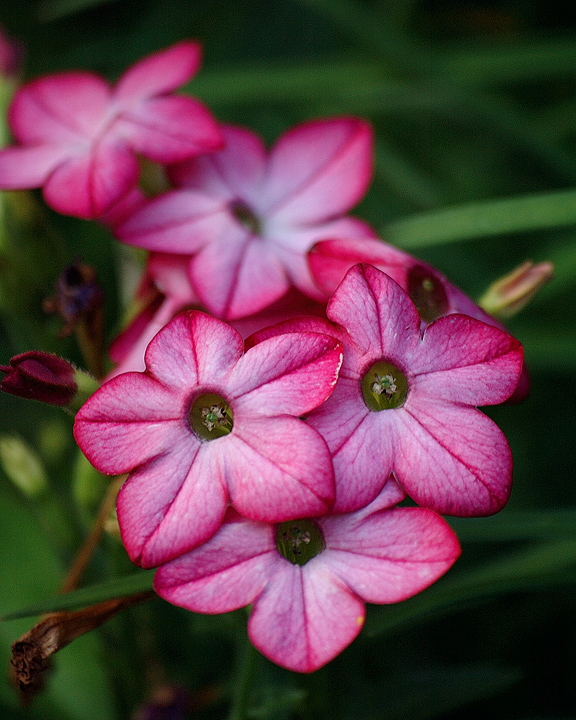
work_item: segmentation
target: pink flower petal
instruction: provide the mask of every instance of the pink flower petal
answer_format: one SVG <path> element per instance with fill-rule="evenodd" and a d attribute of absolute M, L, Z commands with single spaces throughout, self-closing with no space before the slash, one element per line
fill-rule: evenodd
<path fill-rule="evenodd" d="M 218 452 L 211 445 L 189 442 L 172 449 L 169 455 L 147 465 L 132 475 L 118 499 L 118 515 L 123 541 L 133 561 L 144 567 L 154 567 L 169 561 L 208 540 L 219 529 L 225 514 L 228 501 L 224 478 L 218 468 Z"/>
<path fill-rule="evenodd" d="M 0 188 L 5 190 L 18 189 L 30 189 L 42 186 L 52 171 L 69 156 L 68 150 L 63 146 L 46 144 L 24 147 L 11 147 L 0 150 Z"/>
<path fill-rule="evenodd" d="M 423 590 L 438 579 L 455 561 L 461 552 L 456 536 L 445 522 L 432 511 L 422 508 L 396 508 L 374 513 L 358 522 L 357 514 L 328 517 L 319 521 L 329 550 L 321 558 L 349 588 L 367 602 L 382 604 L 400 602 Z"/>
<path fill-rule="evenodd" d="M 140 100 L 171 92 L 190 80 L 200 67 L 201 59 L 201 47 L 198 43 L 191 41 L 183 41 L 168 48 L 145 57 L 130 67 L 119 80 L 114 91 L 114 99 L 124 105 L 133 104 Z"/>
<path fill-rule="evenodd" d="M 181 314 L 157 334 L 148 347 L 145 358 L 148 370 L 164 385 L 171 388 L 176 394 L 188 397 L 190 391 L 195 385 L 213 387 L 226 382 L 229 373 L 243 351 L 243 342 L 241 336 L 232 328 L 221 321 L 198 311 L 189 311 Z"/>
<path fill-rule="evenodd" d="M 236 418 L 233 432 L 226 439 L 226 455 L 222 457 L 229 480 L 229 491 L 232 504 L 240 513 L 249 518 L 266 522 L 280 522 L 297 517 L 308 517 L 321 514 L 329 508 L 333 499 L 333 475 L 329 452 L 321 436 L 301 421 L 292 417 L 283 416 L 260 419 Z"/>
<path fill-rule="evenodd" d="M 104 213 L 133 188 L 137 181 L 139 170 L 137 161 L 132 152 L 126 145 L 113 139 L 102 138 L 90 151 L 68 160 L 57 167 L 47 180 L 43 191 L 45 202 L 58 212 L 86 219 L 92 219 Z"/>
<path fill-rule="evenodd" d="M 159 595 L 170 602 L 196 612 L 219 613 L 232 611 L 250 604 L 262 591 L 274 573 L 274 566 L 283 563 L 275 547 L 274 531 L 271 525 L 241 519 L 225 523 L 217 534 L 200 547 L 159 568 L 154 578 L 154 588 Z"/>
<path fill-rule="evenodd" d="M 204 194 L 186 190 L 169 192 L 152 200 L 116 230 L 118 238 L 128 244 L 159 252 L 192 255 L 205 245 L 220 237 L 232 224 L 226 207 L 221 200 Z"/>
<path fill-rule="evenodd" d="M 256 211 L 261 201 L 262 191 L 261 187 L 266 169 L 267 158 L 266 149 L 262 140 L 250 130 L 238 126 L 222 125 L 221 129 L 225 142 L 224 149 L 214 154 L 198 157 L 174 166 L 170 169 L 169 176 L 175 186 L 195 189 L 230 201 L 240 200 L 246 203 Z"/>
<path fill-rule="evenodd" d="M 367 190 L 372 174 L 372 133 L 369 125 L 357 118 L 346 117 L 309 122 L 298 126 L 283 135 L 271 151 L 265 189 L 265 209 L 267 214 L 273 214 L 277 220 L 295 225 L 321 222 L 346 212 L 360 200 Z"/>
<path fill-rule="evenodd" d="M 77 414 L 74 430 L 75 438 L 90 462 L 102 472 L 109 474 L 120 474 L 129 471 L 168 449 L 177 438 L 190 433 L 183 423 L 184 412 L 181 399 L 165 389 L 157 382 L 145 375 L 134 373 L 127 373 L 105 383 L 83 406 Z"/>
<path fill-rule="evenodd" d="M 328 306 L 327 314 L 330 319 L 346 328 L 359 351 L 366 354 L 367 361 L 385 358 L 402 369 L 419 347 L 419 335 L 420 319 L 415 307 L 403 290 L 385 274 L 369 265 L 356 265 L 348 272 Z M 348 363 L 345 356 L 345 368 Z"/>
<path fill-rule="evenodd" d="M 238 362 L 229 380 L 236 411 L 256 412 L 266 415 L 288 414 L 298 416 L 303 415 L 324 402 L 335 386 L 342 357 L 342 345 L 333 338 L 313 333 L 299 333 L 272 337 L 251 348 Z"/>
<path fill-rule="evenodd" d="M 250 639 L 257 649 L 278 665 L 297 672 L 311 672 L 318 669 L 339 654 L 359 633 L 364 623 L 365 611 L 363 602 L 356 596 L 336 577 L 320 558 L 314 558 L 302 567 L 293 566 L 287 561 L 261 596 L 255 601 L 248 627 Z"/>
<path fill-rule="evenodd" d="M 469 405 L 484 405 L 501 403 L 509 397 L 517 385 L 522 371 L 523 353 L 521 344 L 511 336 L 504 332 L 466 316 L 452 314 L 437 320 L 426 329 L 419 359 L 415 359 L 411 370 L 418 375 L 412 382 L 412 390 L 431 398 Z"/>
<path fill-rule="evenodd" d="M 241 225 L 230 219 L 220 237 L 207 244 L 193 259 L 191 265 L 191 278 L 193 286 L 204 305 L 216 316 L 226 319 L 233 319 L 250 315 L 263 309 L 284 295 L 290 286 L 284 269 L 273 250 L 258 237 L 253 235 Z"/>
<path fill-rule="evenodd" d="M 503 434 L 493 421 L 474 408 L 461 407 L 417 398 L 396 414 L 397 424 L 394 470 L 399 481 L 414 500 L 420 505 L 431 508 L 442 514 L 471 517 L 493 514 L 503 507 L 510 493 L 512 466 L 510 449 Z"/>
<path fill-rule="evenodd" d="M 219 127 L 211 114 L 203 104 L 193 98 L 181 96 L 171 96 L 151 99 L 143 103 L 124 111 L 113 127 L 113 131 L 126 139 L 136 152 L 153 161 L 160 163 L 174 163 L 195 155 L 216 150 L 222 147 L 223 142 Z"/>
<path fill-rule="evenodd" d="M 62 143 L 71 144 L 89 140 L 103 129 L 109 116 L 110 88 L 104 79 L 91 73 L 83 72 L 67 72 L 48 76 L 35 80 L 21 88 L 15 95 L 9 111 L 9 123 L 16 141 L 24 144 L 53 143 Z"/>

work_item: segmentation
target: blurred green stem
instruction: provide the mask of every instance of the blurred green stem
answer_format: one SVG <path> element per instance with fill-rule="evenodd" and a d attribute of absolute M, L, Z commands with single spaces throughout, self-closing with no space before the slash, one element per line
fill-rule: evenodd
<path fill-rule="evenodd" d="M 245 632 L 238 643 L 237 656 L 236 682 L 233 689 L 232 700 L 230 710 L 228 716 L 228 720 L 245 720 L 248 701 L 248 697 L 250 692 L 258 655 L 256 650 L 249 640 Z"/>

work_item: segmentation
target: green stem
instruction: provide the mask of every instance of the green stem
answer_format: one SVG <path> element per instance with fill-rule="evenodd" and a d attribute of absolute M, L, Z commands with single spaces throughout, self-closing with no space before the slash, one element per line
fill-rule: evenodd
<path fill-rule="evenodd" d="M 231 705 L 227 720 L 245 720 L 247 705 L 258 654 L 256 650 L 250 642 L 246 633 L 238 642 L 237 661 L 236 683 L 233 689 Z"/>

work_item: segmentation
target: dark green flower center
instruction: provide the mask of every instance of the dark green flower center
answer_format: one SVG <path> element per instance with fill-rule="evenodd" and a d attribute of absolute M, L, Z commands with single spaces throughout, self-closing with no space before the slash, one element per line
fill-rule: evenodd
<path fill-rule="evenodd" d="M 227 401 L 219 395 L 214 393 L 207 393 L 197 397 L 192 406 L 189 412 L 189 425 L 196 435 L 202 440 L 212 440 L 226 435 L 230 433 L 233 427 L 232 411 Z"/>
<path fill-rule="evenodd" d="M 447 294 L 441 279 L 424 266 L 418 265 L 414 265 L 409 271 L 407 275 L 407 287 L 408 293 L 415 305 L 422 320 L 429 323 L 442 316 L 447 314 L 449 309 L 449 304 Z"/>
<path fill-rule="evenodd" d="M 366 405 L 372 411 L 377 411 L 402 407 L 405 401 L 408 393 L 408 383 L 404 374 L 394 365 L 385 361 L 379 361 L 372 365 L 361 381 L 362 394 Z"/>
<path fill-rule="evenodd" d="M 276 546 L 281 555 L 292 563 L 301 566 L 320 553 L 325 547 L 324 538 L 321 530 L 317 524 L 311 520 L 305 519 L 301 520 L 285 522 L 278 525 L 276 536 Z"/>
<path fill-rule="evenodd" d="M 259 219 L 249 207 L 241 201 L 237 200 L 232 202 L 230 208 L 232 213 L 236 220 L 253 234 L 258 235 L 261 233 L 261 225 Z"/>

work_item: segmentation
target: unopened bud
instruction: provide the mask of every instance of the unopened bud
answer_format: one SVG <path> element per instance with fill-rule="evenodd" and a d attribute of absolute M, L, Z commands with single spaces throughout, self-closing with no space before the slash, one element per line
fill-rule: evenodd
<path fill-rule="evenodd" d="M 502 318 L 509 318 L 519 312 L 530 300 L 553 276 L 553 264 L 549 262 L 535 264 L 527 260 L 511 272 L 498 280 L 490 286 L 479 302 L 480 306 L 491 315 Z"/>
<path fill-rule="evenodd" d="M 29 351 L 11 358 L 9 366 L 0 365 L 0 371 L 6 375 L 0 383 L 0 390 L 21 397 L 76 410 L 99 388 L 98 382 L 87 373 L 77 369 L 66 360 L 55 355 L 39 351 Z"/>

